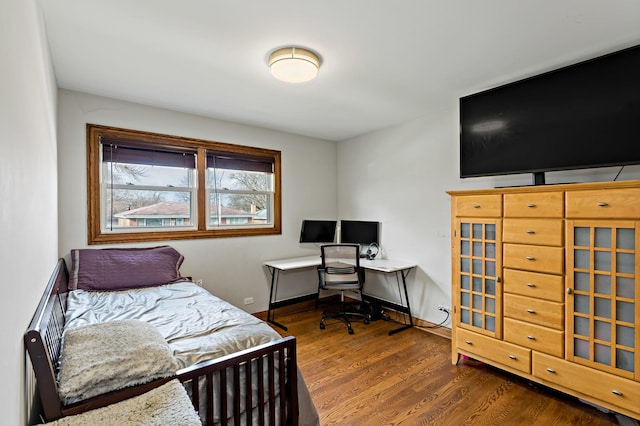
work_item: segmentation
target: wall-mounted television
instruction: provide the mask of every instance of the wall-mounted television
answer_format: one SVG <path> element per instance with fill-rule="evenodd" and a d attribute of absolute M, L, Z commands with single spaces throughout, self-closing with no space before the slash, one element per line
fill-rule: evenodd
<path fill-rule="evenodd" d="M 302 220 L 299 243 L 333 243 L 335 240 L 337 221 L 333 220 Z"/>
<path fill-rule="evenodd" d="M 551 171 L 640 164 L 640 45 L 481 92 L 460 98 L 460 178 L 526 173 L 534 173 L 534 184 L 544 183 L 544 172 Z"/>
<path fill-rule="evenodd" d="M 359 244 L 367 246 L 372 243 L 379 244 L 379 222 L 373 221 L 340 220 L 340 243 L 348 243 Z"/>

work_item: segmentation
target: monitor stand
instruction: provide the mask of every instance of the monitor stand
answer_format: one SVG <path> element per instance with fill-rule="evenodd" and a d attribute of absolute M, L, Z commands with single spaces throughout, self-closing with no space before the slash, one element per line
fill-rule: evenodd
<path fill-rule="evenodd" d="M 545 172 L 534 172 L 533 175 L 532 184 L 535 185 L 545 185 Z"/>

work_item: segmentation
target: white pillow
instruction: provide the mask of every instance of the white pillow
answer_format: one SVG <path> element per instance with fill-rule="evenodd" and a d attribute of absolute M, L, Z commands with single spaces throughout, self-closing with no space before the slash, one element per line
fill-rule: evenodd
<path fill-rule="evenodd" d="M 65 405 L 80 401 L 115 390 L 174 375 L 179 367 L 167 342 L 155 327 L 143 321 L 135 320 L 118 320 L 108 322 L 88 325 L 66 330 L 63 336 L 63 342 L 58 380 L 60 398 Z"/>

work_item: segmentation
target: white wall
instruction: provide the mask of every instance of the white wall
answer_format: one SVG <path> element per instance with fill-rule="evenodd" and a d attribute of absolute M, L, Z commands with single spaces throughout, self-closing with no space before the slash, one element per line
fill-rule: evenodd
<path fill-rule="evenodd" d="M 453 94 L 450 102 L 436 115 L 421 117 L 407 123 L 338 143 L 338 210 L 340 219 L 378 220 L 382 222 L 381 244 L 383 257 L 411 260 L 418 264 L 418 269 L 409 275 L 408 284 L 409 299 L 414 316 L 436 323 L 443 321 L 447 316 L 436 309 L 439 304 L 451 307 L 450 202 L 445 190 L 482 188 L 531 184 L 531 175 L 514 175 L 489 178 L 460 179 L 458 161 L 458 100 Z M 572 182 L 613 180 L 620 168 L 596 169 L 546 173 L 547 184 Z M 366 279 L 367 289 L 389 300 L 398 301 L 398 291 L 396 283 L 388 277 L 368 273 Z M 625 167 L 618 180 L 640 179 L 640 166 Z"/>
<path fill-rule="evenodd" d="M 408 277 L 409 302 L 416 317 L 438 323 L 445 319 L 445 315 L 435 309 L 439 303 L 450 307 L 450 264 L 449 243 L 450 239 L 449 200 L 445 190 L 455 185 L 457 172 L 457 157 L 455 144 L 445 142 L 456 139 L 456 110 L 452 107 L 428 121 L 423 118 L 347 141 L 338 143 L 338 203 L 340 219 L 373 220 L 381 222 L 381 255 L 385 258 L 403 259 L 415 262 L 419 265 Z M 393 276 L 366 272 L 366 290 L 391 301 L 399 301 L 398 287 Z"/>
<path fill-rule="evenodd" d="M 334 219 L 337 215 L 336 182 L 336 143 L 175 112 L 60 89 L 58 97 L 60 208 L 60 226 L 59 251 L 67 257 L 72 248 L 87 248 L 86 173 L 85 124 L 91 123 L 273 149 L 282 151 L 282 235 L 270 236 L 168 241 L 138 246 L 170 244 L 186 256 L 181 273 L 204 281 L 204 286 L 217 295 L 250 312 L 267 310 L 270 278 L 262 263 L 267 260 L 319 253 L 318 248 L 301 246 L 298 242 L 302 219 Z M 300 273 L 282 274 L 278 294 L 279 299 L 303 294 L 317 290 L 317 277 L 312 269 Z M 244 306 L 243 300 L 253 296 L 255 304 Z M 97 249 L 106 246 L 90 246 Z"/>
<path fill-rule="evenodd" d="M 55 105 L 56 89 L 40 14 L 34 0 L 6 0 L 0 8 L 0 112 L 0 266 L 3 272 L 3 286 L 0 301 L 0 340 L 2 344 L 0 355 L 0 399 L 1 423 L 7 425 L 26 424 L 24 385 L 25 360 L 22 337 L 57 260 L 57 201 Z"/>

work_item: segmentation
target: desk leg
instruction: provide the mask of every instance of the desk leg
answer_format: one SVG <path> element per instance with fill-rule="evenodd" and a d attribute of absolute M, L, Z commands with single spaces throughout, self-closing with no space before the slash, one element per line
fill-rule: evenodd
<path fill-rule="evenodd" d="M 275 306 L 274 307 L 276 297 L 277 285 L 279 274 L 279 270 L 272 267 L 268 267 L 269 271 L 271 274 L 271 281 L 270 296 L 268 310 L 267 321 L 281 328 L 286 331 L 288 331 L 287 327 L 279 323 L 274 320 L 275 314 L 274 310 Z"/>
<path fill-rule="evenodd" d="M 392 335 L 399 332 L 409 328 L 413 327 L 413 320 L 410 307 L 407 288 L 406 283 L 406 278 L 410 272 L 410 268 L 405 270 L 399 271 L 396 272 L 396 278 L 399 283 L 398 274 L 402 277 L 402 281 L 404 292 L 405 299 L 406 303 L 406 310 L 401 311 L 409 315 L 409 324 L 403 326 L 399 328 L 389 331 L 388 335 Z"/>

